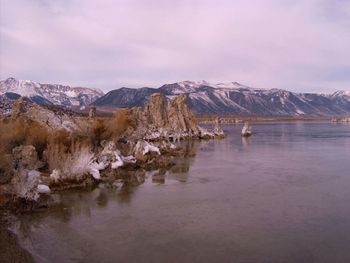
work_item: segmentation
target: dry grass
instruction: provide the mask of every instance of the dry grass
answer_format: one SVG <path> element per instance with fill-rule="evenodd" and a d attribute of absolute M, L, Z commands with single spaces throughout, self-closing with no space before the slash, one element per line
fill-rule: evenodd
<path fill-rule="evenodd" d="M 26 124 L 23 118 L 18 118 L 14 120 L 2 121 L 0 124 L 0 151 L 4 153 L 10 153 L 14 147 L 21 145 L 25 143 L 26 135 Z"/>
<path fill-rule="evenodd" d="M 12 149 L 18 146 L 23 145 L 33 145 L 37 150 L 39 157 L 42 157 L 42 154 L 46 147 L 48 134 L 46 129 L 37 123 L 35 122 L 28 122 L 22 117 L 17 117 L 19 118 L 0 121 L 0 176 L 6 176 L 6 174 L 11 173 L 13 166 L 12 153 Z"/>
<path fill-rule="evenodd" d="M 130 121 L 128 117 L 128 110 L 124 109 L 116 111 L 114 117 L 110 122 L 108 128 L 112 134 L 113 139 L 114 138 L 118 138 L 119 137 L 126 131 L 130 124 Z"/>
<path fill-rule="evenodd" d="M 11 155 L 4 152 L 0 151 L 0 177 L 4 175 L 12 170 L 12 160 Z M 1 177 L 0 180 L 1 181 L 2 181 Z"/>
<path fill-rule="evenodd" d="M 46 148 L 49 135 L 47 130 L 39 124 L 36 122 L 32 122 L 28 125 L 27 129 L 27 133 L 26 137 L 25 144 L 29 145 L 33 145 L 36 149 L 38 153 L 39 157 L 41 157 L 43 152 Z"/>
<path fill-rule="evenodd" d="M 0 152 L 7 153 L 11 153 L 13 148 L 22 145 L 33 145 L 37 150 L 39 154 L 43 152 L 45 148 L 47 143 L 48 133 L 46 129 L 36 122 L 28 122 L 23 119 L 23 116 L 18 118 L 0 122 Z"/>
<path fill-rule="evenodd" d="M 71 153 L 75 151 L 77 147 L 77 144 L 72 136 L 68 131 L 62 129 L 53 132 L 49 137 L 45 152 L 45 159 L 48 165 L 49 170 L 51 171 L 54 169 L 61 169 L 66 161 L 69 157 Z"/>
<path fill-rule="evenodd" d="M 94 150 L 97 150 L 103 140 L 107 140 L 112 137 L 112 132 L 109 130 L 108 125 L 106 120 L 98 118 L 94 120 L 91 126 L 89 129 L 88 137 L 92 146 Z"/>
<path fill-rule="evenodd" d="M 83 172 L 87 164 L 93 155 L 91 151 L 95 152 L 99 151 L 103 140 L 116 140 L 126 131 L 130 124 L 128 116 L 128 110 L 120 110 L 115 113 L 113 118 L 109 119 L 97 118 L 89 125 L 86 133 L 82 134 L 72 133 L 62 129 L 50 133 L 40 124 L 36 122 L 27 120 L 22 117 L 0 121 L 0 175 L 11 169 L 12 165 L 11 155 L 13 148 L 22 145 L 32 145 L 36 148 L 39 158 L 47 163 L 47 168 L 51 171 L 58 169 L 65 174 L 75 174 Z"/>
<path fill-rule="evenodd" d="M 94 150 L 97 150 L 103 140 L 115 140 L 119 138 L 126 130 L 129 126 L 128 110 L 120 110 L 114 113 L 114 117 L 110 119 L 100 118 L 94 119 L 91 125 L 88 130 L 87 136 Z"/>
<path fill-rule="evenodd" d="M 45 158 L 48 165 L 48 171 L 59 170 L 64 179 L 74 179 L 79 180 L 78 176 L 85 174 L 88 166 L 93 157 L 93 155 L 90 150 L 91 147 L 87 141 L 82 140 L 79 138 L 75 138 L 70 134 L 64 130 L 60 130 L 53 133 L 48 142 L 47 148 L 45 152 Z"/>

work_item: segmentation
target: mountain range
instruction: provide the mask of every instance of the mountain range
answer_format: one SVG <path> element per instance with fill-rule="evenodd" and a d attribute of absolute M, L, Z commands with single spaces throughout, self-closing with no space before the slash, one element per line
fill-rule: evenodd
<path fill-rule="evenodd" d="M 97 106 L 120 107 L 124 107 L 143 106 L 146 102 L 151 94 L 158 92 L 162 93 L 169 98 L 179 94 L 187 94 L 189 105 L 192 111 L 198 114 L 242 115 L 258 115 L 281 116 L 320 116 L 345 115 L 350 114 L 350 91 L 339 91 L 332 94 L 298 93 L 288 91 L 280 89 L 257 89 L 246 86 L 236 82 L 214 84 L 203 81 L 194 82 L 192 81 L 184 81 L 171 84 L 166 84 L 157 89 L 151 88 L 143 88 L 137 89 L 123 88 L 112 90 L 92 103 Z"/>
<path fill-rule="evenodd" d="M 101 90 L 80 87 L 74 88 L 62 85 L 42 84 L 30 81 L 23 81 L 12 78 L 0 81 L 0 95 L 14 97 L 20 95 L 29 97 L 34 102 L 40 104 L 51 104 L 71 107 L 72 106 L 82 106 L 91 104 L 97 106 L 115 108 L 130 108 L 136 106 L 142 106 L 147 102 L 150 95 L 159 92 L 163 94 L 170 99 L 175 96 L 181 94 L 186 94 L 188 97 L 188 103 L 190 108 L 194 113 L 199 114 L 242 115 L 289 116 L 319 116 L 350 115 L 350 91 L 338 91 L 332 94 L 301 93 L 297 93 L 281 89 L 258 89 L 246 86 L 236 82 L 214 84 L 204 81 L 184 81 L 171 84 L 166 84 L 158 88 L 154 88 L 146 87 L 137 89 L 127 88 L 122 88 L 113 90 L 105 94 Z"/>
<path fill-rule="evenodd" d="M 19 95 L 28 97 L 32 102 L 43 105 L 57 105 L 69 107 L 74 106 L 83 106 L 88 105 L 94 101 L 105 94 L 101 90 L 95 89 L 79 87 L 72 87 L 64 85 L 54 84 L 42 84 L 35 82 L 27 80 L 18 80 L 13 78 L 9 78 L 4 80 L 0 80 L 0 95 L 4 95 L 8 98 L 15 98 Z"/>

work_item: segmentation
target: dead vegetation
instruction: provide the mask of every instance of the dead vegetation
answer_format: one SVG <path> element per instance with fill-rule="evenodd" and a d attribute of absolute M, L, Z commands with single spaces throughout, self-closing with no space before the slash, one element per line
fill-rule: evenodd
<path fill-rule="evenodd" d="M 86 119 L 87 127 L 86 132 L 78 131 L 72 132 L 62 129 L 50 132 L 41 124 L 30 120 L 21 115 L 16 118 L 9 118 L 0 121 L 0 177 L 12 170 L 12 150 L 16 147 L 22 145 L 33 145 L 38 153 L 39 159 L 47 165 L 43 166 L 50 172 L 56 169 L 61 171 L 65 174 L 72 174 L 83 173 L 85 167 L 92 157 L 92 153 L 100 150 L 101 142 L 105 140 L 116 140 L 125 132 L 129 125 L 128 114 L 128 110 L 121 110 L 116 112 L 113 118 L 95 118 L 91 120 Z"/>
<path fill-rule="evenodd" d="M 0 122 L 0 151 L 4 153 L 11 153 L 13 148 L 22 145 L 33 145 L 37 149 L 38 153 L 42 153 L 46 147 L 48 135 L 46 128 L 35 122 L 28 121 L 21 116 L 15 119 L 4 120 Z"/>
<path fill-rule="evenodd" d="M 130 122 L 128 118 L 128 110 L 120 110 L 115 112 L 113 118 L 97 118 L 93 119 L 92 124 L 88 127 L 88 131 L 86 135 L 94 149 L 95 150 L 100 146 L 102 141 L 107 140 L 116 140 L 126 131 L 129 126 Z"/>

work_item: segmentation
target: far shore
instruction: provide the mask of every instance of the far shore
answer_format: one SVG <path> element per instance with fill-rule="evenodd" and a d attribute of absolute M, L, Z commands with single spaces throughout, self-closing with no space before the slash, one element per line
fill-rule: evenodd
<path fill-rule="evenodd" d="M 252 116 L 232 115 L 228 116 L 224 115 L 196 115 L 197 120 L 199 123 L 204 122 L 211 122 L 215 120 L 216 118 L 220 118 L 221 123 L 225 124 L 225 123 L 229 124 L 234 123 L 247 122 L 262 122 L 271 121 L 275 122 L 288 121 L 331 121 L 332 117 L 330 116 L 300 116 L 296 117 L 284 116 Z"/>
<path fill-rule="evenodd" d="M 278 122 L 283 121 L 330 121 L 334 116 L 268 116 L 260 115 L 262 116 L 254 115 L 217 115 L 195 114 L 196 118 L 198 122 L 214 121 L 216 118 L 220 118 L 223 123 L 235 123 L 235 120 L 237 120 L 237 123 L 249 121 L 250 122 L 254 121 L 255 122 L 274 121 Z M 114 116 L 114 112 L 124 108 L 99 107 L 98 107 L 97 108 L 96 116 L 108 118 Z M 88 116 L 89 107 L 82 110 L 75 108 L 72 110 L 79 112 L 84 116 Z M 336 116 L 340 118 L 343 117 L 348 117 L 346 116 Z"/>

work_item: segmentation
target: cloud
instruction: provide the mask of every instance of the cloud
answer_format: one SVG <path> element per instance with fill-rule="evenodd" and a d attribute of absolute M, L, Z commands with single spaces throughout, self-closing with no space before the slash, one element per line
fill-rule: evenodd
<path fill-rule="evenodd" d="M 268 88 L 282 88 L 296 91 L 319 92 L 329 92 L 342 89 L 350 89 L 350 2 L 341 0 L 295 0 L 237 1 L 222 0 L 214 1 L 122 0 L 117 1 L 107 0 L 56 0 L 0 0 L 0 77 L 5 78 L 10 76 L 49 83 L 60 83 L 101 88 L 107 90 L 124 86 L 133 87 L 150 86 L 157 87 L 162 84 L 183 80 L 199 80 L 203 79 L 213 82 L 238 81 L 255 87 Z"/>

